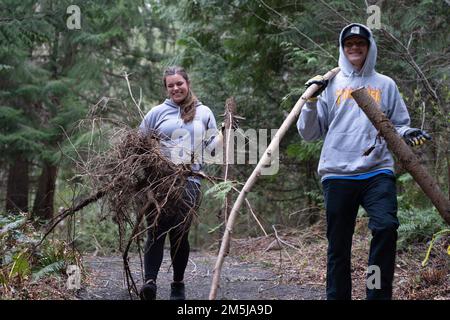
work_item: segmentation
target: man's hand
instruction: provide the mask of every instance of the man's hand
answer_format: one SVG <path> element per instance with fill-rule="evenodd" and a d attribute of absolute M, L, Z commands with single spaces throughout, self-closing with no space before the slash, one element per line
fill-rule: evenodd
<path fill-rule="evenodd" d="M 322 75 L 318 75 L 310 79 L 305 83 L 305 87 L 307 88 L 313 84 L 315 84 L 319 85 L 319 87 L 316 92 L 312 95 L 312 98 L 314 98 L 321 94 L 328 84 L 328 80 L 325 80 Z"/>
<path fill-rule="evenodd" d="M 421 145 L 427 140 L 432 140 L 431 136 L 429 134 L 422 130 L 415 128 L 411 128 L 406 131 L 404 135 L 404 139 L 408 145 L 412 146 L 412 147 Z"/>

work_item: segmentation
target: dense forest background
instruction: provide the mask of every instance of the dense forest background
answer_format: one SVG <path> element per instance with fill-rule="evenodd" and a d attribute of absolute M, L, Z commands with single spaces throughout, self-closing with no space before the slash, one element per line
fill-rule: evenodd
<path fill-rule="evenodd" d="M 449 156 L 450 121 L 449 48 L 450 5 L 448 1 L 417 0 L 409 1 L 365 1 L 353 0 L 317 1 L 239 0 L 227 1 L 204 0 L 186 1 L 157 0 L 77 1 L 53 0 L 31 1 L 0 0 L 0 187 L 1 227 L 22 221 L 23 212 L 36 221 L 36 230 L 40 229 L 63 208 L 88 195 L 92 188 L 79 169 L 79 164 L 107 145 L 103 132 L 114 130 L 117 121 L 135 129 L 142 119 L 134 101 L 139 99 L 144 113 L 165 98 L 162 82 L 162 72 L 168 65 L 183 65 L 190 74 L 194 91 L 203 103 L 211 108 L 220 124 L 227 97 L 235 97 L 239 115 L 245 118 L 238 125 L 243 129 L 277 129 L 303 91 L 304 81 L 317 74 L 323 74 L 337 65 L 339 31 L 350 22 L 366 23 L 373 14 L 366 10 L 371 4 L 380 7 L 381 29 L 373 29 L 378 47 L 377 71 L 394 78 L 409 109 L 413 127 L 423 128 L 433 136 L 433 141 L 415 151 L 445 193 L 449 194 L 450 161 Z M 280 169 L 276 175 L 262 177 L 249 196 L 253 211 L 268 234 L 276 230 L 302 230 L 324 219 L 322 192 L 316 169 L 322 143 L 304 143 L 293 126 L 280 144 Z M 399 192 L 400 250 L 416 243 L 427 243 L 435 233 L 445 229 L 445 223 L 408 173 L 398 167 L 397 176 Z M 117 250 L 117 226 L 98 202 L 76 214 L 59 231 L 59 238 L 68 239 L 81 250 L 108 252 Z M 216 191 L 204 196 L 198 220 L 191 232 L 192 244 L 197 247 L 209 247 L 220 238 L 218 215 L 222 207 L 224 194 Z M 259 237 L 263 232 L 247 208 L 243 208 L 233 237 Z M 243 184 L 255 165 L 235 165 L 230 168 L 233 179 Z M 68 22 L 74 15 L 66 10 L 71 4 L 80 7 L 81 28 L 70 29 Z M 2 238 L 3 249 L 15 260 L 21 251 L 7 246 Z M 206 170 L 210 175 L 221 176 L 221 166 L 211 165 Z M 205 182 L 203 188 L 205 192 L 213 186 Z"/>

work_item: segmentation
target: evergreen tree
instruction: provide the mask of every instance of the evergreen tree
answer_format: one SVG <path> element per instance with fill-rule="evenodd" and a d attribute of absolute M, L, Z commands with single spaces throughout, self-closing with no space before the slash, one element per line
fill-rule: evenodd
<path fill-rule="evenodd" d="M 33 169 L 33 175 L 38 173 L 33 209 L 35 216 L 48 220 L 52 217 L 55 188 L 59 167 L 65 163 L 60 151 L 68 143 L 68 138 L 76 140 L 84 132 L 75 129 L 81 119 L 86 118 L 90 109 L 100 101 L 114 101 L 104 105 L 96 116 L 113 116 L 134 127 L 140 120 L 138 111 L 131 103 L 127 85 L 123 77 L 123 73 L 131 74 L 130 79 L 134 95 L 140 95 L 136 85 L 142 86 L 145 102 L 160 96 L 159 83 L 160 68 L 153 64 L 164 58 L 154 49 L 166 40 L 156 29 L 161 24 L 157 15 L 153 13 L 150 2 L 134 1 L 44 1 L 26 1 L 19 4 L 4 0 L 0 30 L 2 49 L 2 71 L 1 103 L 9 108 L 2 108 L 0 118 L 17 124 L 3 130 L 1 136 L 5 159 L 16 165 L 10 167 L 8 188 L 27 193 L 25 172 L 19 180 L 17 174 L 26 170 L 17 170 L 17 158 L 23 158 L 22 150 Z M 66 21 L 71 16 L 65 12 L 70 5 L 78 5 L 81 13 L 81 29 L 67 29 Z M 25 146 L 24 135 L 31 140 L 27 143 L 34 146 Z M 15 186 L 19 181 L 26 186 Z M 15 200 L 6 208 L 11 209 Z M 22 211 L 28 207 L 21 204 Z M 10 110 L 22 110 L 15 113 Z"/>

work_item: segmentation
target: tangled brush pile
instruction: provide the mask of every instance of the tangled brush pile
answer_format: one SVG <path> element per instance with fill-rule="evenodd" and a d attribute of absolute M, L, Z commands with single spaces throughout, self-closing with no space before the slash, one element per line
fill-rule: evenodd
<path fill-rule="evenodd" d="M 120 246 L 122 250 L 124 231 L 127 223 L 134 225 L 133 215 L 137 213 L 143 208 L 152 206 L 157 209 L 141 213 L 144 215 L 153 214 L 157 215 L 172 211 L 181 205 L 185 182 L 188 177 L 194 174 L 186 164 L 175 165 L 161 153 L 159 139 L 155 136 L 142 137 L 136 130 L 130 130 L 122 135 L 117 143 L 107 153 L 92 160 L 91 177 L 94 185 L 101 186 L 101 191 L 106 199 L 110 212 L 114 215 L 114 219 L 119 225 L 120 239 Z M 136 217 L 140 221 L 143 217 Z"/>
<path fill-rule="evenodd" d="M 87 198 L 71 207 L 66 209 L 59 214 L 41 241 L 53 230 L 58 223 L 91 203 L 103 198 L 114 221 L 118 224 L 119 234 L 119 249 L 123 255 L 124 265 L 130 296 L 133 290 L 136 294 L 137 289 L 128 265 L 128 252 L 133 241 L 137 242 L 139 250 L 140 235 L 154 225 L 149 225 L 145 228 L 143 221 L 152 221 L 155 225 L 158 221 L 160 215 L 176 212 L 178 208 L 184 205 L 183 194 L 186 181 L 189 176 L 198 175 L 191 170 L 190 165 L 173 163 L 160 151 L 160 139 L 154 135 L 143 136 L 135 129 L 124 131 L 116 136 L 109 149 L 84 163 L 83 168 L 87 178 L 95 188 L 94 192 Z M 195 208 L 191 208 L 188 214 L 191 219 L 195 212 Z M 132 229 L 131 234 L 126 234 L 127 229 Z"/>

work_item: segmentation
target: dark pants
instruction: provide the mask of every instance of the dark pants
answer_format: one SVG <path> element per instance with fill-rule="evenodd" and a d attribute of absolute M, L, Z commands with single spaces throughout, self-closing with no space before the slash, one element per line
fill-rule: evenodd
<path fill-rule="evenodd" d="M 170 252 L 172 261 L 173 273 L 173 280 L 177 282 L 184 280 L 184 273 L 188 262 L 190 250 L 188 235 L 193 216 L 188 212 L 193 208 L 197 209 L 200 198 L 200 186 L 196 183 L 191 181 L 187 181 L 183 196 L 184 204 L 182 205 L 173 212 L 169 212 L 163 211 L 158 219 L 157 226 L 148 230 L 144 256 L 145 281 L 152 279 L 156 281 L 159 270 L 163 259 L 165 237 L 169 233 L 170 247 Z M 147 220 L 148 224 L 154 223 L 154 219 L 151 215 Z"/>
<path fill-rule="evenodd" d="M 323 182 L 327 219 L 328 257 L 327 266 L 327 296 L 328 300 L 341 299 L 351 299 L 351 247 L 357 213 L 360 205 L 365 209 L 369 216 L 369 222 L 368 226 L 372 233 L 368 265 L 379 267 L 380 282 L 381 286 L 379 289 L 366 287 L 367 299 L 392 299 L 392 285 L 394 273 L 398 222 L 397 215 L 397 203 L 395 177 L 385 174 L 380 174 L 365 180 L 328 179 Z M 367 273 L 372 280 L 375 273 Z M 377 282 L 367 281 L 373 284 Z"/>

